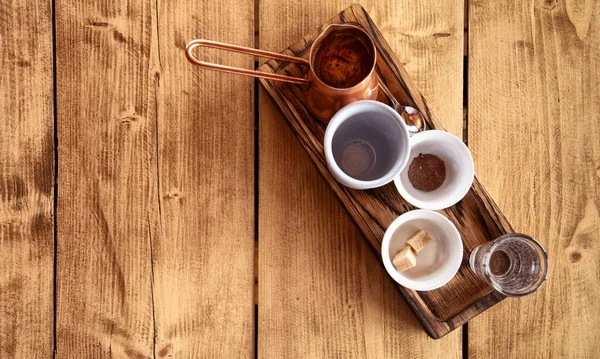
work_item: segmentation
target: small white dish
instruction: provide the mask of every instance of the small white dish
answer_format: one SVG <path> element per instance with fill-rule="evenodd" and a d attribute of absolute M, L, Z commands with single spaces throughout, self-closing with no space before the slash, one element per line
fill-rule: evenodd
<path fill-rule="evenodd" d="M 459 232 L 451 221 L 441 214 L 428 210 L 412 210 L 395 219 L 386 231 L 382 243 L 382 259 L 387 272 L 396 282 L 407 288 L 420 291 L 425 291 L 439 288 L 451 280 L 459 269 L 463 256 L 463 245 Z M 397 252 L 406 246 L 406 241 L 419 230 L 426 230 L 433 240 L 422 250 L 417 255 L 417 261 L 414 267 L 399 273 L 392 264 L 392 259 Z"/>
<path fill-rule="evenodd" d="M 468 193 L 474 178 L 474 162 L 469 149 L 459 138 L 445 131 L 435 130 L 430 130 L 415 134 L 411 138 L 411 148 L 408 163 L 401 172 L 394 180 L 397 189 L 403 198 L 413 205 L 421 209 L 438 210 L 447 208 L 457 203 Z M 426 192 L 415 189 L 408 178 L 408 171 L 413 160 L 421 154 L 433 154 L 445 162 L 446 170 L 446 178 L 442 186 L 432 192 Z"/>

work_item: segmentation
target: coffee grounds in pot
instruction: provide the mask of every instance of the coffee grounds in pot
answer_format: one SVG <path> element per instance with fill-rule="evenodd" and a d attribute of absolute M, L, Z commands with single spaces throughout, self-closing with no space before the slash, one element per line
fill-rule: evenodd
<path fill-rule="evenodd" d="M 328 85 L 335 88 L 349 88 L 355 86 L 368 76 L 373 66 L 374 58 L 372 48 L 367 45 L 358 30 L 348 30 L 343 33 L 331 33 L 321 42 L 316 51 L 314 57 L 314 71 L 318 78 Z"/>

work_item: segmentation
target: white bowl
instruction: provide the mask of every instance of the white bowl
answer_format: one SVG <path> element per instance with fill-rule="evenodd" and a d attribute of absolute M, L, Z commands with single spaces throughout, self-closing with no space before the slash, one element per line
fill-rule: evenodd
<path fill-rule="evenodd" d="M 386 231 L 382 243 L 382 257 L 384 265 L 389 275 L 398 283 L 407 288 L 420 291 L 432 290 L 441 287 L 452 279 L 459 269 L 463 256 L 463 245 L 459 232 L 451 221 L 439 213 L 428 210 L 412 210 L 395 219 Z M 414 267 L 399 273 L 392 264 L 392 259 L 397 252 L 406 246 L 406 241 L 419 230 L 426 230 L 433 240 L 417 254 L 417 261 Z"/>
<path fill-rule="evenodd" d="M 424 209 L 438 210 L 450 207 L 460 201 L 468 193 L 474 178 L 474 165 L 472 156 L 467 146 L 457 137 L 445 131 L 431 130 L 415 134 L 411 138 L 411 151 L 408 163 L 400 174 L 394 180 L 396 187 L 403 198 L 414 206 Z M 444 161 L 446 168 L 446 178 L 442 186 L 432 192 L 426 192 L 415 189 L 408 178 L 408 171 L 411 163 L 420 153 L 435 155 Z"/>

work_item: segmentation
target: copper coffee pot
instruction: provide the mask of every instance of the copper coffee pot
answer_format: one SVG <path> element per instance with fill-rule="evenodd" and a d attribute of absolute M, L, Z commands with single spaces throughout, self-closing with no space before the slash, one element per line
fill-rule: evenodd
<path fill-rule="evenodd" d="M 202 68 L 260 78 L 297 84 L 302 86 L 308 107 L 314 116 L 321 120 L 326 122 L 340 109 L 346 105 L 359 100 L 376 100 L 378 93 L 378 89 L 382 88 L 386 94 L 391 99 L 393 106 L 403 117 L 407 121 L 412 132 L 417 132 L 424 129 L 425 122 L 419 112 L 409 107 L 400 106 L 385 86 L 378 79 L 376 72 L 377 51 L 374 43 L 370 36 L 360 27 L 350 24 L 332 24 L 327 27 L 313 43 L 310 50 L 309 60 L 267 51 L 201 39 L 191 41 L 187 44 L 185 53 L 188 60 L 192 63 Z M 331 36 L 342 36 L 360 41 L 368 55 L 364 55 L 363 64 L 368 66 L 357 83 L 347 87 L 336 87 L 326 83 L 317 74 L 321 69 L 316 66 L 323 66 L 316 63 L 320 51 L 325 51 L 319 46 Z M 296 63 L 308 66 L 308 71 L 303 78 L 239 68 L 202 61 L 195 57 L 192 51 L 197 47 L 206 47 Z M 411 121 L 416 123 L 411 127 Z"/>

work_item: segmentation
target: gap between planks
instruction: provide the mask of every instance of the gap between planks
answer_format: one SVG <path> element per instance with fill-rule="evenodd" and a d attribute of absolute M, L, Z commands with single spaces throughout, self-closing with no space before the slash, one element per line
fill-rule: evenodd
<path fill-rule="evenodd" d="M 254 358 L 258 358 L 259 309 L 258 311 L 259 295 L 259 289 L 258 285 L 259 275 L 259 250 L 258 246 L 259 236 L 259 147 L 259 97 L 258 99 L 259 84 L 258 79 L 254 78 L 253 96 L 254 106 L 254 284 L 253 288 L 254 292 L 254 344 Z M 254 48 L 258 49 L 260 44 L 259 39 L 260 11 L 259 0 L 254 0 Z M 254 70 L 259 66 L 259 57 L 254 57 Z"/>
<path fill-rule="evenodd" d="M 464 0 L 464 20 L 463 53 L 463 133 L 463 141 L 468 147 L 468 72 L 468 55 L 469 39 L 468 34 L 469 12 L 469 0 Z M 468 321 L 462 327 L 462 355 L 463 359 L 469 359 L 468 337 L 469 333 Z"/>
<path fill-rule="evenodd" d="M 53 294 L 52 292 L 53 300 L 52 306 L 53 310 L 52 335 L 52 340 L 53 346 L 52 357 L 56 358 L 57 343 L 57 291 L 57 248 L 58 250 L 57 235 L 58 231 L 57 224 L 58 202 L 58 119 L 57 115 L 58 111 L 57 96 L 57 67 L 56 44 L 56 11 L 55 0 L 51 0 L 52 51 L 52 78 L 53 100 L 53 141 L 54 147 L 53 160 L 54 164 L 53 177 L 53 220 L 52 218 L 53 229 Z"/>

